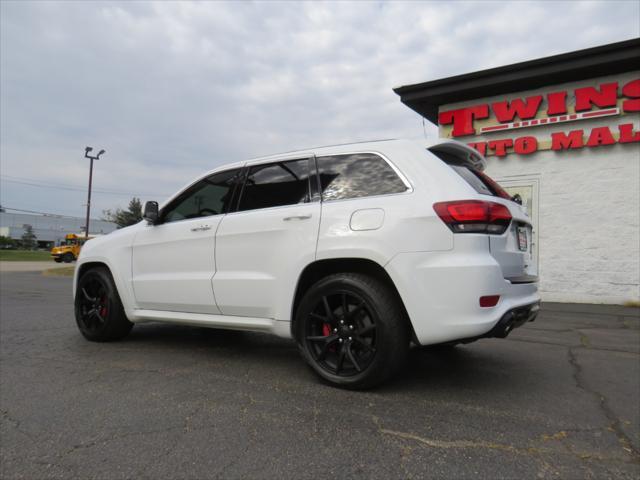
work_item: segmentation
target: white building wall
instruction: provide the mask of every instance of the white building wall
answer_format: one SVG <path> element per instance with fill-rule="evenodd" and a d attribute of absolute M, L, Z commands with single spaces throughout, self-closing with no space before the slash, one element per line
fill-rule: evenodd
<path fill-rule="evenodd" d="M 563 151 L 543 150 L 523 157 L 512 153 L 502 158 L 489 155 L 487 173 L 495 179 L 515 179 L 523 175 L 533 175 L 539 178 L 539 257 L 540 291 L 544 301 L 599 303 L 623 303 L 631 300 L 640 301 L 640 142 Z M 587 135 L 592 127 L 608 126 L 616 133 L 618 124 L 633 123 L 635 131 L 640 131 L 640 114 L 631 114 L 560 124 L 457 138 L 466 143 L 531 135 L 542 141 L 550 138 L 552 132 L 584 129 Z M 622 85 L 631 78 L 640 78 L 640 71 L 626 74 L 548 87 L 541 89 L 441 106 L 440 111 L 560 90 L 570 90 L 583 86 L 595 86 L 606 81 L 617 80 Z"/>

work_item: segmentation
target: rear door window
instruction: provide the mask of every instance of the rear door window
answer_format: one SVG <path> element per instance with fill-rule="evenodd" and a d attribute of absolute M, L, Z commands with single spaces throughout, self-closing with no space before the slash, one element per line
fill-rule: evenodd
<path fill-rule="evenodd" d="M 400 193 L 407 191 L 408 187 L 389 164 L 379 155 L 371 153 L 352 154 L 318 157 L 317 162 L 323 201 L 335 200 Z"/>
<path fill-rule="evenodd" d="M 298 204 L 310 202 L 310 190 L 309 159 L 302 159 L 259 165 L 251 166 L 247 173 L 239 202 L 238 211 L 243 211 Z"/>

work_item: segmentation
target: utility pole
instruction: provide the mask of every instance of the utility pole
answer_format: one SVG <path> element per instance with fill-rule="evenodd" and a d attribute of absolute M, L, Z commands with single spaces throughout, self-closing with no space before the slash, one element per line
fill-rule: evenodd
<path fill-rule="evenodd" d="M 85 149 L 85 158 L 90 159 L 90 168 L 88 190 L 87 211 L 86 215 L 85 232 L 85 239 L 88 239 L 89 233 L 90 214 L 91 198 L 92 182 L 93 164 L 94 160 L 98 160 L 101 155 L 105 153 L 104 149 L 100 150 L 96 156 L 89 155 L 93 148 L 88 145 Z"/>

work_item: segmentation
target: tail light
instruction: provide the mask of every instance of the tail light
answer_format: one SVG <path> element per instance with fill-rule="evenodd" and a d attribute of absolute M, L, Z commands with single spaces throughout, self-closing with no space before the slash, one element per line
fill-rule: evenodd
<path fill-rule="evenodd" d="M 440 202 L 433 205 L 434 210 L 446 225 L 455 233 L 476 233 L 501 234 L 506 231 L 512 219 L 512 217 L 507 207 L 501 204 L 493 202 L 476 200 L 461 200 L 463 201 Z"/>

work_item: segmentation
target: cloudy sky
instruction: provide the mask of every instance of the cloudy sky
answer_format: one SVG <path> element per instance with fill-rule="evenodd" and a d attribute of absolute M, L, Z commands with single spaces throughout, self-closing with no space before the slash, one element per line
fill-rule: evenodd
<path fill-rule="evenodd" d="M 337 2 L 323 3 L 269 2 L 45 2 L 1 0 L 0 5 L 0 203 L 3 207 L 83 216 L 89 163 L 83 157 L 85 144 L 108 151 L 95 167 L 93 217 L 104 209 L 125 206 L 132 195 L 161 201 L 199 173 L 221 164 L 297 148 L 378 138 L 423 136 L 422 118 L 401 104 L 391 87 L 434 79 L 632 38 L 640 36 L 640 5 L 639 1 L 567 2 Z M 435 135 L 434 127 L 427 126 L 426 134 Z"/>

